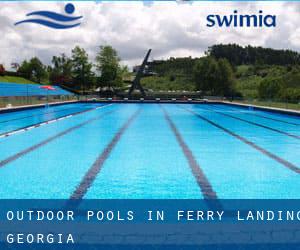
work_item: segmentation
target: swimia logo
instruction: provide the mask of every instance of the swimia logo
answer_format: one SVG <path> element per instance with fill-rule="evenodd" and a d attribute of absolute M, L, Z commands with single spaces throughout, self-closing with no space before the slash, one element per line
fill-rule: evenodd
<path fill-rule="evenodd" d="M 65 7 L 64 9 L 65 13 L 63 14 L 58 13 L 50 11 L 37 11 L 29 13 L 25 16 L 34 18 L 27 19 L 18 22 L 14 24 L 17 25 L 29 23 L 33 23 L 51 28 L 56 29 L 67 29 L 76 27 L 80 25 L 81 23 L 77 21 L 83 17 L 81 16 L 72 16 L 73 12 L 74 14 L 75 9 L 74 5 L 70 3 L 68 3 Z"/>
<path fill-rule="evenodd" d="M 211 14 L 206 17 L 207 22 L 206 26 L 209 27 L 276 27 L 276 16 L 274 15 L 264 15 L 263 11 L 259 10 L 258 14 L 244 14 L 246 15 L 239 14 L 237 10 L 234 10 L 232 14 L 228 15 L 219 15 Z"/>

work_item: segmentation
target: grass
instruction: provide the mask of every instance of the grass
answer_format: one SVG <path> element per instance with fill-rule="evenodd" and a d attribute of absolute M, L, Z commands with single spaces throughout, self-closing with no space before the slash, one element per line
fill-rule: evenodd
<path fill-rule="evenodd" d="M 179 91 L 184 91 L 182 90 L 190 91 L 194 91 L 195 87 L 192 81 L 186 77 L 184 76 L 173 76 L 175 77 L 167 76 L 148 76 L 150 77 L 146 77 L 142 78 L 141 83 L 144 88 L 153 90 L 154 91 L 174 91 L 172 90 Z"/>
<path fill-rule="evenodd" d="M 21 77 L 11 76 L 0 76 L 0 82 L 14 83 L 25 84 L 36 84 L 36 83 L 29 80 Z"/>

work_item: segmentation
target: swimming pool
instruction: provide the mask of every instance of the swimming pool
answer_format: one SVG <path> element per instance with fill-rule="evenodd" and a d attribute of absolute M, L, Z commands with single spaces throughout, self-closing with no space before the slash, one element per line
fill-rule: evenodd
<path fill-rule="evenodd" d="M 0 191 L 0 198 L 48 198 L 69 199 L 134 198 L 201 199 L 300 198 L 299 188 L 300 158 L 300 118 L 295 116 L 242 108 L 236 106 L 221 104 L 136 104 L 130 103 L 114 104 L 79 103 L 44 108 L 40 108 L 0 114 L 0 176 L 1 180 Z"/>

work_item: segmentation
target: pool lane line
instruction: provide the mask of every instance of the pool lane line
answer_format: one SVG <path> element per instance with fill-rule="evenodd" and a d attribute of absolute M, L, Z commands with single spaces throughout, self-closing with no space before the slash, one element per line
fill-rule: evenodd
<path fill-rule="evenodd" d="M 39 123 L 29 125 L 25 127 L 20 128 L 7 132 L 0 134 L 0 138 L 6 137 L 11 135 L 14 134 L 21 132 L 27 131 L 33 128 L 35 128 L 48 124 L 52 123 L 56 121 L 62 120 L 80 114 L 101 108 L 106 106 L 110 106 L 112 104 L 109 104 L 105 105 L 98 107 L 72 113 L 49 120 Z"/>
<path fill-rule="evenodd" d="M 295 135 L 284 131 L 267 126 L 259 123 L 254 122 L 241 118 L 228 114 L 224 113 L 223 112 L 208 108 L 205 109 L 208 110 L 209 110 L 221 115 L 244 122 L 250 124 L 267 129 L 271 131 L 279 133 L 290 137 L 296 139 L 300 140 L 300 136 Z"/>
<path fill-rule="evenodd" d="M 196 160 L 191 150 L 185 142 L 175 124 L 170 117 L 170 116 L 165 108 L 161 105 L 160 106 L 164 114 L 164 116 L 167 122 L 175 136 L 177 141 L 181 148 L 187 160 L 192 173 L 203 195 L 204 199 L 210 200 L 214 200 L 218 199 L 217 195 L 212 186 L 201 167 Z"/>
<path fill-rule="evenodd" d="M 96 117 L 90 119 L 84 122 L 74 126 L 61 132 L 46 139 L 42 141 L 41 142 L 27 148 L 5 159 L 0 161 L 0 169 L 10 163 L 18 159 L 31 152 L 36 150 L 41 147 L 55 140 L 72 132 L 73 131 L 78 129 L 88 124 L 98 120 L 102 118 L 107 115 L 111 114 L 112 113 L 116 111 L 108 111 Z"/>
<path fill-rule="evenodd" d="M 125 132 L 132 123 L 140 113 L 141 112 L 141 108 L 140 108 L 135 112 L 133 113 L 121 128 L 117 132 L 109 143 L 97 158 L 89 169 L 86 173 L 82 179 L 80 183 L 72 194 L 69 199 L 74 200 L 80 200 L 84 197 L 88 190 L 92 185 L 97 176 L 101 170 L 105 162 L 108 158 L 113 149 L 117 144 L 120 140 Z"/>
<path fill-rule="evenodd" d="M 63 116 L 53 119 L 43 122 L 31 125 L 13 130 L 0 134 L 0 139 L 6 137 L 17 134 L 18 133 L 25 132 L 30 130 L 36 128 L 49 124 L 66 119 L 74 116 L 78 115 L 95 110 L 106 107 L 110 106 L 113 104 L 109 104 L 98 107 L 89 109 L 77 112 Z"/>
<path fill-rule="evenodd" d="M 300 124 L 298 123 L 294 123 L 285 121 L 278 119 L 272 118 L 265 116 L 257 114 L 246 113 L 246 114 L 255 116 L 271 120 L 287 124 L 291 125 L 300 126 Z"/>
<path fill-rule="evenodd" d="M 253 142 L 241 136 L 222 126 L 199 114 L 193 111 L 186 108 L 180 107 L 186 111 L 191 113 L 197 117 L 203 120 L 216 127 L 230 135 L 248 145 L 272 159 L 276 161 L 285 167 L 289 169 L 298 174 L 300 174 L 300 168 L 295 165 L 292 163 L 274 154 L 259 146 Z"/>
<path fill-rule="evenodd" d="M 287 124 L 298 126 L 300 126 L 300 124 L 298 123 L 289 122 L 274 118 L 272 118 L 262 115 L 250 113 L 247 111 L 248 112 L 243 112 L 243 114 L 255 116 L 271 120 Z M 228 107 L 225 108 L 229 108 L 227 109 L 234 111 L 239 111 Z M 215 105 L 210 105 L 213 106 L 218 107 Z"/>
<path fill-rule="evenodd" d="M 21 117 L 8 120 L 0 121 L 0 125 L 2 123 L 6 123 L 8 122 L 20 120 L 32 117 L 40 116 L 49 114 L 58 113 L 66 110 L 75 109 L 77 108 L 78 110 L 78 107 L 74 107 L 72 108 L 62 109 L 60 110 L 48 112 L 42 113 L 38 113 L 34 115 L 25 116 Z M 87 104 L 86 106 L 88 106 Z"/>

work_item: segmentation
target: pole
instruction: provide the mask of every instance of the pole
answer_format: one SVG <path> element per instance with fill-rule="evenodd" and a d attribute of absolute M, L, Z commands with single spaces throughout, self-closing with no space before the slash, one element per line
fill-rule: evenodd
<path fill-rule="evenodd" d="M 27 100 L 26 98 L 27 102 L 27 106 L 29 103 L 29 96 L 28 83 L 27 83 L 26 87 L 27 85 Z"/>
<path fill-rule="evenodd" d="M 81 73 L 82 77 L 82 93 L 84 96 L 85 92 L 85 88 L 84 73 L 84 62 L 82 65 L 82 75 Z"/>
<path fill-rule="evenodd" d="M 49 89 L 47 89 L 47 101 L 46 106 L 48 109 L 49 103 Z"/>

